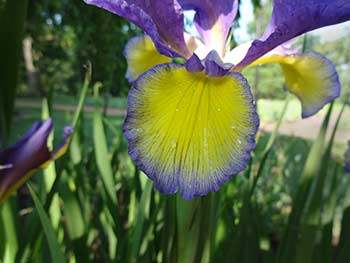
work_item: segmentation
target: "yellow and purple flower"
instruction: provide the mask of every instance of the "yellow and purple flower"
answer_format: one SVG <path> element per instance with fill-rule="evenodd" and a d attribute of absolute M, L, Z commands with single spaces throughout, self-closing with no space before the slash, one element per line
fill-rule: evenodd
<path fill-rule="evenodd" d="M 124 52 L 128 62 L 127 78 L 132 84 L 128 99 L 127 115 L 123 129 L 128 142 L 130 155 L 137 165 L 153 181 L 155 186 L 161 193 L 170 194 L 179 191 L 183 198 L 188 199 L 218 190 L 220 185 L 246 168 L 251 152 L 255 146 L 255 136 L 259 125 L 259 121 L 250 87 L 240 72 L 246 67 L 264 63 L 279 63 L 285 76 L 287 89 L 299 98 L 303 107 L 302 116 L 307 117 L 313 115 L 326 104 L 340 95 L 340 85 L 334 65 L 320 54 L 313 52 L 298 53 L 298 49 L 292 49 L 288 41 L 308 31 L 321 27 L 350 20 L 350 2 L 346 0 L 325 1 L 305 0 L 275 0 L 271 20 L 262 38 L 229 50 L 226 45 L 229 30 L 236 16 L 238 5 L 237 0 L 106 0 L 85 0 L 85 2 L 107 10 L 132 22 L 145 31 L 146 35 L 131 39 Z M 195 10 L 194 23 L 199 34 L 200 40 L 184 32 L 183 10 Z M 177 57 L 184 59 L 184 64 L 171 62 Z"/>
<path fill-rule="evenodd" d="M 43 122 L 35 122 L 31 128 L 18 142 L 1 152 L 0 153 L 0 203 L 2 203 L 11 193 L 15 191 L 29 179 L 38 169 L 47 167 L 50 162 L 60 157 L 66 152 L 70 139 L 70 137 L 73 131 L 72 127 L 68 126 L 64 128 L 64 142 L 56 151 L 52 152 L 49 150 L 47 144 L 49 135 L 52 131 L 53 125 L 51 118 Z"/>

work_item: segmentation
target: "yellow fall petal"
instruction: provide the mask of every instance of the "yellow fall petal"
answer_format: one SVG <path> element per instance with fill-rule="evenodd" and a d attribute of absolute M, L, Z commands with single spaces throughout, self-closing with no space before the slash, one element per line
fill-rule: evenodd
<path fill-rule="evenodd" d="M 318 53 L 309 51 L 301 54 L 293 55 L 275 55 L 265 56 L 252 63 L 250 66 L 261 64 L 275 63 L 279 63 L 284 73 L 286 88 L 298 97 L 302 105 L 302 118 L 308 117 L 316 113 L 328 103 L 337 98 L 340 94 L 340 83 L 334 65 L 326 58 Z"/>
<path fill-rule="evenodd" d="M 217 191 L 220 185 L 245 168 L 250 156 L 250 152 L 254 147 L 255 143 L 254 139 L 258 124 L 255 106 L 246 80 L 240 74 L 235 73 L 222 77 L 207 77 L 204 72 L 196 73 L 190 73 L 182 66 L 171 64 L 165 64 L 154 68 L 138 79 L 129 93 L 128 112 L 124 127 L 124 132 L 129 144 L 129 153 L 137 164 L 154 182 L 155 186 L 160 192 L 169 194 L 174 193 L 179 189 L 182 196 L 186 199 L 206 194 L 210 191 Z"/>
<path fill-rule="evenodd" d="M 130 82 L 134 81 L 137 77 L 149 69 L 150 69 L 156 65 L 171 62 L 172 59 L 159 53 L 156 48 L 151 38 L 147 35 L 141 35 L 143 36 L 138 36 L 131 39 L 127 44 L 124 51 L 124 55 L 126 58 L 128 66 L 126 76 Z"/>

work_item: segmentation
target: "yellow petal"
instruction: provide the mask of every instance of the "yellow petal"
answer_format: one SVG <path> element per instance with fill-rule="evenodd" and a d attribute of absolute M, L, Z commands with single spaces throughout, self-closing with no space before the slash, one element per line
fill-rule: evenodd
<path fill-rule="evenodd" d="M 258 119 L 250 90 L 246 81 L 238 72 L 222 77 L 207 77 L 204 72 L 196 73 L 190 73 L 183 66 L 171 64 L 165 64 L 156 67 L 146 73 L 136 81 L 129 94 L 127 118 L 124 124 L 124 132 L 129 144 L 129 153 L 136 163 L 154 183 L 155 187 L 162 193 L 173 194 L 179 189 L 183 198 L 189 199 L 195 196 L 204 195 L 211 191 L 217 191 L 220 185 L 245 168 L 250 157 L 250 153 L 255 145 L 254 139 L 258 124 Z"/>
<path fill-rule="evenodd" d="M 280 64 L 284 74 L 286 87 L 289 91 L 297 96 L 301 102 L 302 106 L 302 118 L 308 117 L 316 113 L 328 103 L 332 101 L 340 95 L 340 84 L 335 67 L 332 62 L 323 56 L 315 52 L 309 51 L 301 54 L 291 55 L 277 55 L 265 56 L 259 59 L 249 66 L 253 66 L 259 64 L 278 63 Z"/>
<path fill-rule="evenodd" d="M 130 82 L 134 81 L 137 77 L 149 69 L 150 69 L 156 65 L 171 62 L 172 59 L 159 53 L 155 47 L 155 46 L 151 39 L 148 35 L 141 35 L 143 36 L 138 36 L 131 39 L 127 44 L 124 51 L 124 55 L 126 58 L 128 66 L 126 76 Z"/>

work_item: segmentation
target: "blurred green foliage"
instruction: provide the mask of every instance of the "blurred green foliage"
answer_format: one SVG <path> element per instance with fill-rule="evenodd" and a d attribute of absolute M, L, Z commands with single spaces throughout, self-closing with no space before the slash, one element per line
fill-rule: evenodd
<path fill-rule="evenodd" d="M 126 69 L 126 62 L 122 54 L 126 42 L 133 36 L 140 33 L 140 30 L 126 21 L 116 16 L 97 8 L 90 6 L 79 0 L 56 0 L 52 1 L 40 0 L 30 0 L 28 7 L 28 15 L 25 33 L 25 38 L 31 41 L 32 45 L 27 48 L 27 52 L 32 56 L 23 61 L 22 66 L 21 85 L 20 94 L 49 94 L 53 92 L 57 94 L 77 94 L 77 89 L 81 85 L 84 71 L 82 67 L 87 61 L 91 61 L 94 69 L 93 80 L 103 83 L 103 94 L 126 95 L 129 87 L 124 77 Z M 31 73 L 35 79 L 32 84 L 27 81 Z M 33 63 L 33 68 L 27 66 Z"/>

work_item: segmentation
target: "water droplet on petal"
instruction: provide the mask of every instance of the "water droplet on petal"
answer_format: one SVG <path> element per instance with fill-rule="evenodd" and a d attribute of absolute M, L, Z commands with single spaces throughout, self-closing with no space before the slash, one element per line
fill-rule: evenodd
<path fill-rule="evenodd" d="M 179 112 L 179 109 L 177 107 L 175 111 L 178 112 Z"/>
<path fill-rule="evenodd" d="M 222 108 L 217 108 L 217 112 L 218 110 L 220 113 L 221 109 Z"/>
<path fill-rule="evenodd" d="M 177 144 L 176 140 L 172 140 L 170 143 L 171 147 L 174 148 L 178 145 Z"/>
<path fill-rule="evenodd" d="M 240 144 L 242 144 L 241 140 L 238 139 L 238 144 L 242 145 Z"/>

